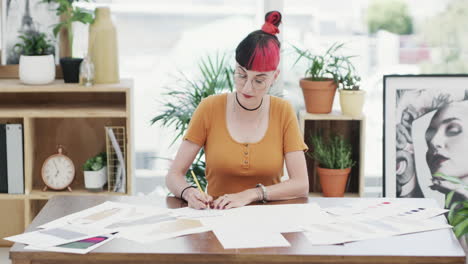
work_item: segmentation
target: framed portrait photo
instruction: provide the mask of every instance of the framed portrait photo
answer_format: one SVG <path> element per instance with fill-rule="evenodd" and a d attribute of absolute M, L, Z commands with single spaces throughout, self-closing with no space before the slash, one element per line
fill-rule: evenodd
<path fill-rule="evenodd" d="M 1 47 L 2 52 L 1 57 L 1 61 L 2 65 L 11 64 L 18 64 L 20 55 L 14 48 L 15 44 L 20 42 L 20 35 L 24 34 L 45 33 L 49 40 L 51 40 L 55 48 L 54 52 L 56 59 L 56 63 L 58 60 L 58 45 L 53 34 L 53 25 L 57 24 L 60 20 L 55 11 L 57 4 L 53 3 L 45 3 L 41 0 L 1 0 L 1 24 L 2 28 Z"/>
<path fill-rule="evenodd" d="M 464 187 L 468 180 L 468 75 L 385 75 L 383 81 L 384 95 L 384 146 L 383 161 L 384 179 L 384 197 L 417 197 L 434 198 L 443 207 L 447 193 L 455 191 L 452 201 L 467 200 L 468 194 Z"/>

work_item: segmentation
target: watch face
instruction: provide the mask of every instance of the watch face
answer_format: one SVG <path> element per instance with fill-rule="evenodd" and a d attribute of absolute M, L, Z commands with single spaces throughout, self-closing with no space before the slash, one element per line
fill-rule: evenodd
<path fill-rule="evenodd" d="M 60 190 L 65 188 L 69 186 L 73 180 L 75 172 L 74 166 L 72 162 L 68 157 L 61 155 L 54 155 L 47 160 L 44 164 L 42 169 L 42 173 L 43 179 L 47 186 L 53 189 Z"/>

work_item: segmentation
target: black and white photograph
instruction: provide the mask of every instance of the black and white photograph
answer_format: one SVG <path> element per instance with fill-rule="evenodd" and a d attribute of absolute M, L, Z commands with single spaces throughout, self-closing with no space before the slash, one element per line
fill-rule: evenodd
<path fill-rule="evenodd" d="M 54 42 L 55 49 L 54 54 L 57 54 L 57 43 L 53 34 L 53 25 L 59 23 L 59 18 L 55 13 L 55 4 L 51 4 L 45 3 L 41 0 L 2 0 L 2 39 L 2 65 L 9 64 L 18 64 L 20 55 L 14 48 L 15 44 L 19 43 L 21 35 L 28 35 L 40 33 L 45 33 L 48 38 Z"/>
<path fill-rule="evenodd" d="M 422 198 L 435 198 L 440 205 L 444 205 L 447 194 L 454 190 L 452 202 L 466 200 L 468 196 L 465 186 L 468 182 L 468 163 L 466 158 L 468 154 L 468 135 L 466 131 L 468 127 L 468 75 L 413 75 L 405 76 L 392 75 L 384 77 L 384 185 L 385 196 L 389 197 Z"/>

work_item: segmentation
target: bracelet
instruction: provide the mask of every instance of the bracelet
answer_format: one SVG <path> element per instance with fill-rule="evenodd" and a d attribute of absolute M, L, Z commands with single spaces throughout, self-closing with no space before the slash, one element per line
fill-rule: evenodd
<path fill-rule="evenodd" d="M 256 187 L 260 187 L 262 191 L 262 202 L 265 203 L 266 203 L 268 199 L 267 195 L 267 191 L 265 186 L 262 184 L 260 183 L 256 185 Z"/>
<path fill-rule="evenodd" d="M 262 201 L 263 199 L 263 193 L 260 187 L 256 187 L 255 189 L 257 196 L 257 200 L 255 201 Z"/>
<path fill-rule="evenodd" d="M 194 186 L 188 186 L 184 188 L 181 193 L 180 198 L 185 201 L 188 202 L 188 201 L 183 198 L 183 194 L 187 189 L 192 188 L 197 188 Z"/>

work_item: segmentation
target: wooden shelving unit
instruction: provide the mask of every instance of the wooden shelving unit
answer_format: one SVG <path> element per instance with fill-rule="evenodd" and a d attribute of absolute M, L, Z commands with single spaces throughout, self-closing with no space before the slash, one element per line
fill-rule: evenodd
<path fill-rule="evenodd" d="M 364 195 L 364 165 L 365 133 L 365 116 L 355 117 L 346 116 L 339 112 L 333 112 L 329 114 L 313 114 L 301 111 L 299 115 L 299 120 L 301 131 L 307 144 L 312 151 L 313 146 L 310 141 L 311 133 L 317 133 L 321 132 L 324 135 L 331 133 L 341 135 L 352 144 L 352 158 L 356 161 L 356 165 L 352 168 L 345 193 L 345 197 L 360 197 Z M 306 156 L 307 166 L 309 177 L 309 191 L 311 196 L 321 196 L 321 190 L 319 178 L 316 172 L 316 168 L 318 164 L 314 159 Z"/>
<path fill-rule="evenodd" d="M 23 232 L 25 228 L 39 212 L 48 199 L 55 195 L 131 195 L 133 170 L 132 162 L 133 156 L 132 94 L 133 80 L 125 79 L 116 84 L 102 84 L 89 87 L 84 87 L 77 84 L 66 84 L 61 80 L 56 80 L 53 84 L 34 86 L 21 84 L 18 79 L 0 79 L 0 123 L 21 123 L 23 127 L 24 179 L 24 194 L 0 194 L 0 212 L 7 217 L 0 218 L 0 238 Z M 84 177 L 81 168 L 83 163 L 90 157 L 106 149 L 105 126 L 124 126 L 126 133 L 126 193 L 117 193 L 104 191 L 99 193 L 87 191 L 84 186 Z M 56 153 L 56 148 L 58 144 L 64 145 L 67 154 L 74 163 L 76 172 L 74 181 L 71 185 L 72 191 L 42 191 L 43 185 L 40 170 L 45 159 L 52 154 Z M 0 239 L 0 246 L 11 246 L 10 242 Z"/>

